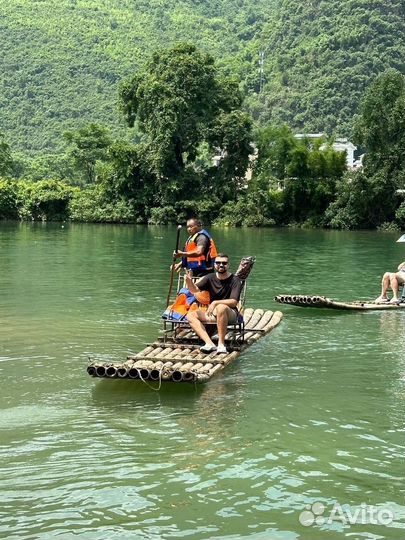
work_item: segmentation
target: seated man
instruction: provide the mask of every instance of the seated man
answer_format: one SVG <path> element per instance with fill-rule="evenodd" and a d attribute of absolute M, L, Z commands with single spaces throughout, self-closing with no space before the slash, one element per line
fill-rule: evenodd
<path fill-rule="evenodd" d="M 238 315 L 237 308 L 242 288 L 242 283 L 239 278 L 229 272 L 229 257 L 221 253 L 216 256 L 214 264 L 215 273 L 209 274 L 198 280 L 196 284 L 192 281 L 190 274 L 186 276 L 186 284 L 189 290 L 194 294 L 203 291 L 208 291 L 210 295 L 210 302 L 207 311 L 198 310 L 191 312 L 187 315 L 188 322 L 197 335 L 206 343 L 201 347 L 201 351 L 205 353 L 210 353 L 215 351 L 226 354 L 225 339 L 228 323 L 236 323 Z M 218 331 L 218 347 L 216 347 L 206 330 L 204 324 L 210 322 L 216 322 Z"/>
<path fill-rule="evenodd" d="M 377 303 L 391 302 L 392 303 L 399 302 L 398 293 L 399 289 L 399 285 L 403 285 L 405 282 L 405 262 L 402 262 L 398 267 L 398 272 L 386 272 L 382 279 L 382 286 L 381 295 L 374 301 Z M 391 287 L 393 294 L 391 301 L 387 298 L 387 292 L 389 287 Z"/>

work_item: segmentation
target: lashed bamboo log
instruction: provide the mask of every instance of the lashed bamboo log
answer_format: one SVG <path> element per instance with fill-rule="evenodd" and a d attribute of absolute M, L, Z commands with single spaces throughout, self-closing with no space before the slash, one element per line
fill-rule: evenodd
<path fill-rule="evenodd" d="M 116 367 L 111 365 L 112 366 L 107 367 L 105 371 L 105 373 L 106 377 L 111 378 L 115 377 L 117 372 Z"/>
<path fill-rule="evenodd" d="M 126 362 L 119 365 L 108 363 L 92 362 L 87 368 L 89 374 L 96 377 L 100 377 L 139 378 L 140 373 L 143 380 L 150 378 L 155 380 L 159 379 L 190 382 L 204 382 L 220 371 L 239 356 L 241 352 L 274 328 L 280 321 L 282 317 L 282 312 L 276 312 L 250 309 L 245 311 L 245 319 L 246 327 L 245 340 L 237 350 L 230 349 L 230 353 L 223 355 L 217 354 L 216 351 L 208 355 L 203 354 L 200 350 L 200 343 L 179 343 L 175 341 L 161 343 L 157 341 L 147 346 L 137 354 L 129 356 Z M 310 302 L 314 301 L 311 297 Z"/>
<path fill-rule="evenodd" d="M 170 380 L 173 372 L 180 368 L 183 364 L 183 363 L 184 362 L 180 361 L 176 363 L 175 363 L 170 367 L 166 369 L 166 367 L 162 373 L 162 379 L 165 380 Z"/>
<path fill-rule="evenodd" d="M 147 347 L 138 353 L 134 355 L 131 355 L 126 358 L 129 360 L 134 360 L 138 357 L 140 356 L 144 356 L 150 353 L 154 350 L 154 348 L 153 346 L 149 346 Z"/>
<path fill-rule="evenodd" d="M 127 367 L 124 366 L 126 365 L 122 365 L 122 366 L 117 368 L 117 377 L 120 378 L 124 378 L 128 376 L 128 371 Z"/>
<path fill-rule="evenodd" d="M 128 371 L 128 377 L 132 379 L 138 379 L 139 377 L 139 372 L 137 368 L 135 367 L 131 367 Z"/>
<path fill-rule="evenodd" d="M 197 373 L 207 373 L 213 368 L 213 364 L 211 363 L 209 364 L 207 364 L 197 370 Z"/>
<path fill-rule="evenodd" d="M 177 369 L 172 371 L 172 380 L 175 382 L 179 382 L 185 378 L 185 374 L 188 372 L 191 373 L 190 370 L 193 366 L 193 362 L 188 362 L 183 364 Z M 194 376 L 192 377 L 190 376 L 186 376 L 190 381 Z"/>
<path fill-rule="evenodd" d="M 214 367 L 209 371 L 209 376 L 211 377 L 216 373 L 222 369 L 223 369 L 223 366 L 217 365 L 216 366 L 212 366 Z"/>
<path fill-rule="evenodd" d="M 160 378 L 162 369 L 164 364 L 163 363 L 162 361 L 158 362 L 157 362 L 150 368 L 149 373 L 149 378 L 152 380 L 157 380 Z"/>
<path fill-rule="evenodd" d="M 91 376 L 96 376 L 96 369 L 95 365 L 91 364 L 87 366 L 87 373 Z"/>
<path fill-rule="evenodd" d="M 100 365 L 96 366 L 96 373 L 98 377 L 104 377 L 105 375 L 106 367 L 103 365 Z"/>
<path fill-rule="evenodd" d="M 188 371 L 183 373 L 183 381 L 186 382 L 193 382 L 196 378 L 196 373 L 192 371 Z"/>

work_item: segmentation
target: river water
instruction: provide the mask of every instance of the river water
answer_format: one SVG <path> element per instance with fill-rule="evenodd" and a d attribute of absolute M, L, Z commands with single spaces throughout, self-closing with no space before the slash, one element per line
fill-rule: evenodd
<path fill-rule="evenodd" d="M 399 233 L 313 231 L 281 229 L 213 231 L 219 247 L 230 254 L 235 267 L 242 255 L 257 255 L 257 262 L 249 282 L 247 305 L 284 311 L 284 320 L 274 332 L 243 354 L 237 362 L 204 386 L 165 384 L 158 392 L 139 381 L 91 379 L 86 373 L 87 357 L 120 360 L 156 338 L 168 288 L 168 268 L 176 234 L 175 228 L 66 224 L 4 224 L 0 224 L 0 443 L 0 538 L 11 539 L 247 539 L 404 539 L 404 334 L 405 312 L 340 312 L 279 306 L 272 299 L 279 293 L 322 294 L 341 300 L 368 299 L 378 296 L 381 273 L 405 259 L 403 245 L 394 243 Z"/>

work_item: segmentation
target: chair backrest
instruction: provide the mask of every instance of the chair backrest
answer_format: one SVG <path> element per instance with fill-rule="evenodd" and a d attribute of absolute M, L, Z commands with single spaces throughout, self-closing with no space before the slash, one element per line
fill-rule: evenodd
<path fill-rule="evenodd" d="M 241 280 L 243 285 L 240 298 L 238 305 L 238 312 L 243 313 L 246 296 L 247 288 L 247 280 L 249 276 L 255 262 L 256 258 L 251 256 L 247 256 L 242 258 L 239 265 L 238 269 L 235 274 Z"/>
<path fill-rule="evenodd" d="M 256 260 L 256 258 L 251 256 L 247 256 L 242 258 L 240 263 L 238 269 L 235 274 L 240 279 L 243 281 L 246 281 L 251 271 Z"/>

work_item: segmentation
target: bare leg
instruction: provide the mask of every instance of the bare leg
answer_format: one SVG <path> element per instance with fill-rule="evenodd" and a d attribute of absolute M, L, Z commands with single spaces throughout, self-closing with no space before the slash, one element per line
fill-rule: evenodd
<path fill-rule="evenodd" d="M 392 299 L 390 300 L 394 301 L 398 300 L 398 294 L 399 286 L 398 281 L 394 273 L 391 277 L 390 280 L 390 285 L 392 289 L 393 293 Z"/>
<path fill-rule="evenodd" d="M 399 286 L 400 284 L 402 285 L 404 281 L 402 274 L 404 274 L 402 272 L 400 274 L 396 273 L 394 273 L 390 274 L 390 285 L 392 289 L 393 293 L 392 302 L 398 301 Z"/>
<path fill-rule="evenodd" d="M 204 342 L 207 345 L 215 347 L 215 345 L 208 334 L 203 323 L 200 319 L 200 317 L 205 319 L 205 315 L 198 310 L 190 312 L 187 316 L 187 319 L 191 327 L 194 331 Z"/>
<path fill-rule="evenodd" d="M 225 346 L 225 339 L 228 323 L 228 309 L 229 309 L 226 305 L 220 304 L 215 308 L 215 313 L 217 318 L 218 340 L 218 346 Z"/>
<path fill-rule="evenodd" d="M 374 301 L 377 302 L 385 301 L 388 299 L 387 294 L 388 288 L 390 284 L 390 278 L 392 274 L 388 272 L 386 272 L 383 277 L 382 280 L 381 291 L 381 295 Z"/>

